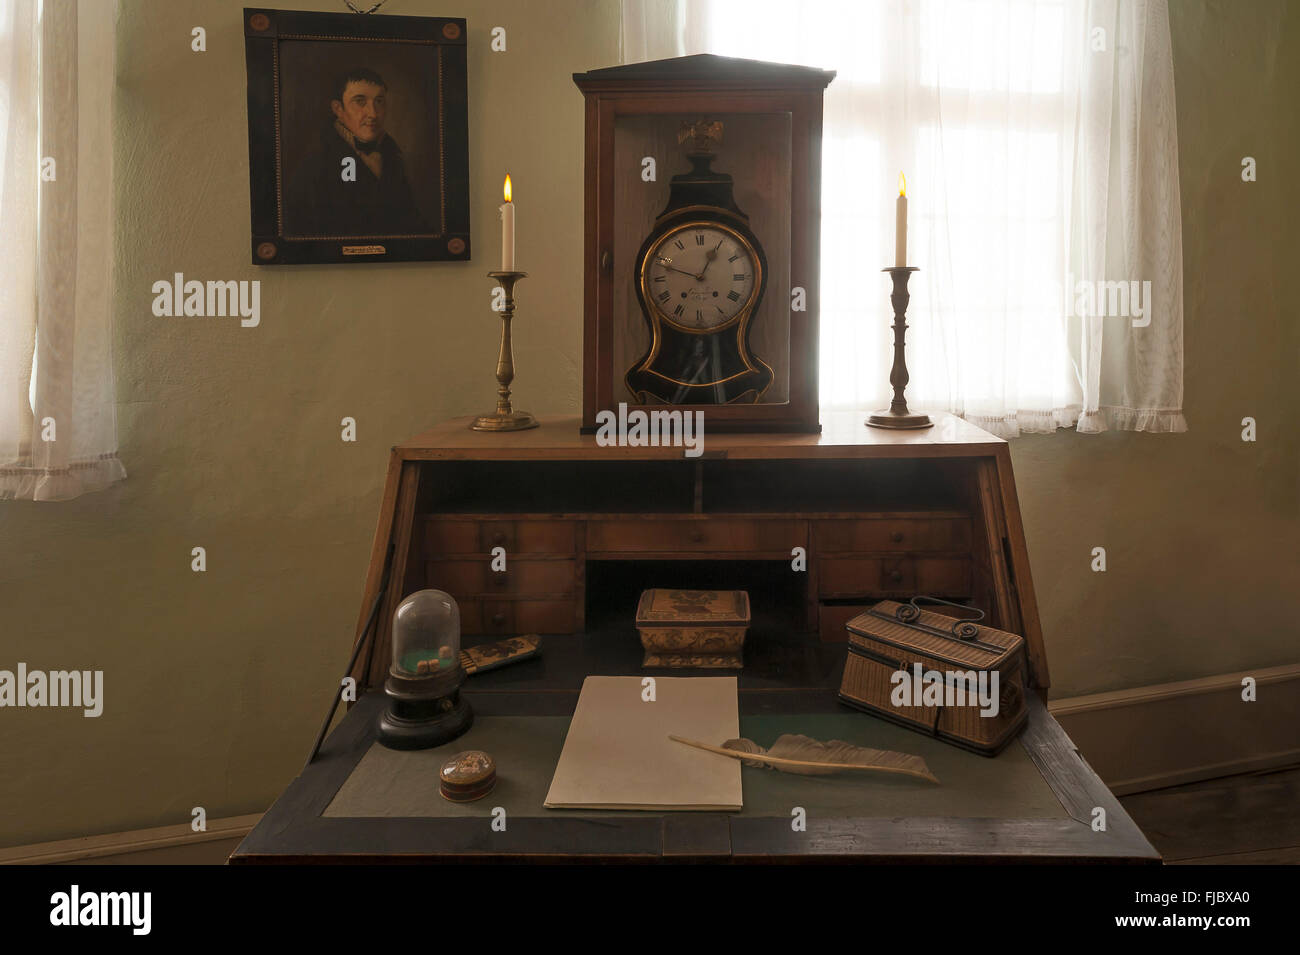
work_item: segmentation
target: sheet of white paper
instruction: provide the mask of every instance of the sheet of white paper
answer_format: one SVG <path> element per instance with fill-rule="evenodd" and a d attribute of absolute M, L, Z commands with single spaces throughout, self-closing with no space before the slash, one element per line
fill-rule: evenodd
<path fill-rule="evenodd" d="M 669 740 L 671 734 L 716 745 L 739 736 L 736 677 L 656 678 L 654 702 L 643 700 L 642 677 L 586 677 L 545 803 L 546 808 L 633 809 L 650 810 L 738 810 L 742 808 L 741 762 Z"/>

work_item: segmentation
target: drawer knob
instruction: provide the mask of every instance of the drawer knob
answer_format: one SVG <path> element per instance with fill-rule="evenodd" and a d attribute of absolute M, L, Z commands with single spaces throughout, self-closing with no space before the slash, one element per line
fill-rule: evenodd
<path fill-rule="evenodd" d="M 507 540 L 507 535 L 503 532 L 500 531 L 493 534 L 491 538 L 491 544 L 494 546 L 503 546 Z"/>
<path fill-rule="evenodd" d="M 889 578 L 896 583 L 900 583 L 903 578 L 902 570 L 896 569 L 889 572 Z"/>
<path fill-rule="evenodd" d="M 504 612 L 498 612 L 492 615 L 491 619 L 492 625 L 499 626 L 505 623 L 506 615 Z"/>
<path fill-rule="evenodd" d="M 893 531 L 890 535 L 890 540 L 895 543 L 899 543 L 903 541 L 904 535 L 902 531 Z"/>
<path fill-rule="evenodd" d="M 704 542 L 706 536 L 703 531 L 695 530 L 690 535 L 690 540 L 694 543 L 700 543 Z"/>

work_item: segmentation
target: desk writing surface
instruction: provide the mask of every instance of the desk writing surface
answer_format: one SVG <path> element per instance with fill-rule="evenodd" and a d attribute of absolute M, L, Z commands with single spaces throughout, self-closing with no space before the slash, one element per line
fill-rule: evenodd
<path fill-rule="evenodd" d="M 742 766 L 743 807 L 738 816 L 789 818 L 792 808 L 802 805 L 810 816 L 827 818 L 932 817 L 1064 818 L 1067 813 L 1021 745 L 1011 745 L 994 759 L 973 754 L 859 712 L 744 716 L 741 720 L 741 735 L 767 747 L 782 733 L 800 733 L 821 740 L 839 739 L 861 745 L 922 755 L 940 784 L 893 774 L 852 772 L 828 776 L 802 776 Z M 374 742 L 323 812 L 326 817 L 462 817 L 489 820 L 495 807 L 505 808 L 508 818 L 572 815 L 615 818 L 627 813 L 619 811 L 548 809 L 543 807 L 569 723 L 568 717 L 481 716 L 461 739 L 427 751 L 395 751 Z M 448 757 L 465 749 L 482 749 L 494 755 L 499 779 L 492 793 L 475 803 L 453 803 L 439 796 L 437 769 Z"/>
<path fill-rule="evenodd" d="M 895 734 L 927 757 L 942 783 L 932 795 L 901 798 L 900 780 L 839 783 L 744 769 L 745 808 L 741 813 L 551 811 L 537 808 L 549 781 L 549 769 L 519 774 L 525 752 L 537 767 L 550 766 L 548 747 L 557 754 L 577 693 L 470 692 L 482 740 L 493 739 L 502 764 L 501 788 L 476 805 L 437 808 L 442 815 L 363 815 L 367 812 L 428 812 L 438 805 L 419 791 L 426 767 L 431 778 L 435 756 L 424 752 L 383 779 L 388 753 L 376 753 L 374 725 L 385 703 L 382 694 L 366 694 L 330 736 L 316 761 L 305 769 L 231 856 L 232 863 L 314 862 L 631 861 L 933 862 L 952 861 L 1159 863 L 1159 857 L 1117 801 L 1076 753 L 1043 704 L 1031 696 L 1029 727 L 1020 739 L 992 760 L 939 744 L 865 714 L 846 712 L 830 690 L 741 689 L 742 729 L 762 742 L 795 723 L 809 731 L 884 742 Z M 482 812 L 507 805 L 506 831 L 494 831 Z M 789 823 L 792 804 L 808 809 L 806 830 L 795 832 Z M 1092 806 L 1107 810 L 1107 830 L 1090 828 Z M 528 737 L 511 746 L 502 738 L 520 727 L 527 720 Z"/>
<path fill-rule="evenodd" d="M 376 746 L 375 725 L 386 703 L 381 692 L 365 694 L 327 738 L 316 761 L 306 767 L 230 858 L 235 863 L 299 862 L 642 861 L 1030 861 L 1158 862 L 1160 858 L 1035 695 L 1029 695 L 1029 723 L 1023 735 L 993 759 L 961 750 L 843 705 L 836 697 L 845 650 L 794 635 L 754 657 L 737 676 L 741 733 L 766 746 L 782 732 L 801 731 L 820 739 L 834 738 L 921 754 L 941 781 L 938 786 L 904 778 L 797 777 L 746 767 L 742 773 L 744 808 L 740 813 L 547 810 L 541 807 L 584 678 L 588 673 L 640 674 L 640 647 L 631 630 L 612 629 L 543 640 L 541 657 L 471 677 L 462 689 L 476 712 L 472 730 L 444 748 L 447 753 L 480 746 L 492 753 L 499 763 L 499 788 L 480 802 L 453 807 L 436 796 L 434 773 L 442 752 L 395 753 Z M 498 805 L 507 808 L 507 831 L 493 832 L 482 815 Z M 808 809 L 807 831 L 791 831 L 791 807 Z M 1094 806 L 1107 811 L 1107 831 L 1090 828 Z"/>

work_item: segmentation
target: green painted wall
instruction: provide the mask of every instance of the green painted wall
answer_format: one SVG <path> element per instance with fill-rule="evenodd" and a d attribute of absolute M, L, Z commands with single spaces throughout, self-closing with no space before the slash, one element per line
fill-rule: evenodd
<path fill-rule="evenodd" d="M 242 4 L 215 0 L 121 0 L 114 167 L 119 215 L 115 311 L 120 453 L 130 478 L 115 488 L 61 504 L 0 504 L 0 603 L 6 616 L 0 667 L 104 669 L 106 710 L 98 720 L 54 708 L 0 710 L 0 846 L 188 821 L 195 805 L 213 817 L 263 810 L 301 766 L 350 649 L 390 446 L 445 418 L 493 408 L 500 318 L 490 310 L 491 269 L 499 267 L 499 191 L 508 168 L 519 208 L 518 261 L 536 277 L 519 286 L 515 349 L 527 358 L 515 385 L 533 413 L 571 413 L 581 401 L 582 98 L 570 74 L 618 62 L 619 4 L 594 0 L 470 2 L 390 0 L 383 12 L 398 15 L 463 15 L 468 19 L 472 228 L 478 248 L 474 262 L 256 268 L 249 263 L 247 120 Z M 178 271 L 197 279 L 261 279 L 262 324 L 245 330 L 236 319 L 153 317 L 151 284 Z M 276 0 L 277 7 L 345 11 L 340 2 Z M 507 53 L 489 52 L 488 31 L 507 26 Z M 192 573 L 190 551 L 196 544 L 207 549 L 207 573 Z M 192 27 L 207 28 L 207 53 L 190 52 Z M 340 440 L 342 417 L 357 419 L 358 442 Z"/>
<path fill-rule="evenodd" d="M 121 455 L 131 475 L 123 485 L 67 503 L 0 505 L 0 667 L 104 669 L 105 715 L 90 721 L 74 710 L 0 710 L 0 846 L 188 821 L 195 805 L 214 817 L 264 810 L 299 769 L 350 645 L 389 446 L 443 418 L 488 409 L 498 324 L 488 307 L 500 181 L 508 167 L 519 193 L 519 262 L 535 276 L 521 284 L 515 346 L 524 361 L 516 389 L 534 413 L 575 413 L 580 405 L 582 102 L 569 73 L 618 62 L 618 4 L 610 0 L 389 1 L 385 14 L 467 16 L 470 26 L 472 225 L 479 251 L 475 263 L 257 269 L 247 263 L 247 149 L 243 42 L 237 4 L 202 0 L 122 0 L 114 163 L 118 212 L 115 313 Z M 1300 88 L 1300 32 L 1282 0 L 1241 5 L 1174 0 L 1172 13 L 1178 88 L 1185 246 L 1188 435 L 1026 436 L 1012 446 L 1057 697 L 1295 662 L 1294 610 L 1300 445 L 1288 415 L 1300 407 L 1293 370 L 1299 357 L 1294 300 L 1280 285 L 1300 247 L 1288 218 L 1298 203 L 1289 176 L 1300 148 L 1291 96 Z M 150 284 L 177 271 L 198 279 L 262 279 L 262 325 L 244 330 L 235 319 L 162 319 L 152 316 Z M 488 52 L 487 30 L 507 26 L 509 53 Z M 1260 182 L 1240 184 L 1241 155 L 1259 160 Z M 1088 571 L 1091 547 L 1108 547 L 1109 573 Z M 1238 440 L 1243 415 L 1260 420 L 1258 444 Z M 343 416 L 357 418 L 360 440 L 347 445 L 338 438 Z M 190 52 L 191 27 L 208 29 L 208 53 Z M 208 572 L 190 572 L 190 548 L 207 548 Z M 279 1 L 279 7 L 338 10 L 342 3 Z"/>
<path fill-rule="evenodd" d="M 1245 3 L 1171 0 L 1184 242 L 1185 410 L 1190 431 L 1182 435 L 1060 433 L 1017 439 L 1011 446 L 1056 697 L 1174 681 L 1300 661 L 1300 631 L 1293 597 L 1300 588 L 1300 434 L 1294 424 L 1300 408 L 1300 311 L 1289 281 L 1300 246 L 1296 174 L 1300 145 L 1295 98 L 1300 91 L 1300 6 L 1281 0 Z M 1092 574 L 1089 555 L 1093 547 L 1106 546 L 1108 572 Z M 1243 443 L 1241 420 L 1249 415 L 1258 422 L 1258 442 Z M 1242 157 L 1258 160 L 1258 182 L 1241 182 Z"/>

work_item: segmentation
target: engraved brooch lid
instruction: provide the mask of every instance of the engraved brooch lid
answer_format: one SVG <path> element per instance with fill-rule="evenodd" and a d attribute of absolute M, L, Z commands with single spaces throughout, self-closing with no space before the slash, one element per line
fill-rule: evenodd
<path fill-rule="evenodd" d="M 439 786 L 441 795 L 452 801 L 471 801 L 487 795 L 496 783 L 496 764 L 492 756 L 484 751 L 472 750 L 457 753 L 443 763 L 439 771 Z"/>

